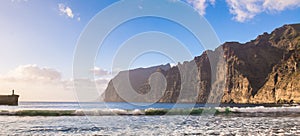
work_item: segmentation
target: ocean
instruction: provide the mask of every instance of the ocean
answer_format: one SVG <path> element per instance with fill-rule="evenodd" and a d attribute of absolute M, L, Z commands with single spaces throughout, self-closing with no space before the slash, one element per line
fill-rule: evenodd
<path fill-rule="evenodd" d="M 176 105 L 169 103 L 157 103 L 153 104 L 141 103 L 132 104 L 126 103 L 103 103 L 99 102 L 89 103 L 65 102 L 20 102 L 18 106 L 0 106 L 0 135 L 300 135 L 300 106 L 289 106 L 287 107 L 275 105 L 272 108 L 267 105 L 222 105 L 219 107 L 211 108 L 211 106 L 200 104 L 195 105 L 191 104 L 180 104 Z M 202 111 L 202 113 L 198 113 L 199 109 L 207 109 L 208 112 Z"/>

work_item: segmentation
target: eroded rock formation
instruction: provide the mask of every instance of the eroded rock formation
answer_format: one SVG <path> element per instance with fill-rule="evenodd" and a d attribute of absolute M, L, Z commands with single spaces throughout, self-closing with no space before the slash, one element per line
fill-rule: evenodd
<path fill-rule="evenodd" d="M 125 101 L 118 94 L 115 87 L 119 88 L 124 87 L 124 81 L 129 80 L 132 87 L 138 94 L 146 94 L 150 92 L 154 92 L 146 98 L 138 97 L 130 99 L 131 101 L 138 102 L 181 102 L 216 103 L 220 102 L 225 103 L 300 103 L 300 24 L 284 25 L 285 26 L 275 29 L 271 34 L 265 33 L 259 36 L 254 40 L 243 44 L 235 42 L 226 42 L 213 51 L 206 51 L 200 56 L 194 58 L 194 60 L 172 67 L 165 65 L 154 67 L 120 72 L 116 77 L 109 82 L 108 86 L 103 95 L 104 101 L 117 102 Z M 158 72 L 165 77 L 166 82 L 166 86 L 160 85 L 163 80 L 159 78 L 154 82 L 150 83 L 149 77 L 153 74 Z M 129 79 L 124 78 L 124 73 L 129 73 Z M 125 89 L 122 93 L 126 93 Z"/>

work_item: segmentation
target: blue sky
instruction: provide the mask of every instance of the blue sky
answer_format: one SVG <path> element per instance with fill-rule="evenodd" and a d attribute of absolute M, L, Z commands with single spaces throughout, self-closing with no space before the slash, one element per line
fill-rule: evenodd
<path fill-rule="evenodd" d="M 72 78 L 72 69 L 73 57 L 77 41 L 81 33 L 90 21 L 95 15 L 106 7 L 117 1 L 109 0 L 91 0 L 87 1 L 63 0 L 2 0 L 0 6 L 0 29 L 0 62 L 2 62 L 0 69 L 0 74 L 3 79 L 11 78 L 15 78 L 19 79 L 20 74 L 25 79 L 24 73 L 29 71 L 35 74 L 35 69 L 39 73 L 31 80 L 40 79 L 53 80 L 47 77 L 48 73 L 55 72 L 60 76 L 55 79 L 65 81 Z M 270 32 L 276 28 L 285 24 L 300 23 L 300 4 L 300 0 L 255 0 L 251 1 L 237 0 L 188 0 L 183 2 L 185 2 L 197 10 L 202 15 L 206 18 L 218 36 L 221 43 L 228 41 L 246 42 L 265 32 Z M 187 44 L 193 56 L 198 56 L 205 50 L 199 46 L 195 46 L 197 42 L 188 32 L 179 26 L 166 20 L 154 18 L 142 18 L 130 21 L 122 25 L 111 34 L 107 39 L 99 53 L 96 61 L 97 71 L 100 74 L 107 74 L 103 69 L 109 69 L 111 64 L 108 60 L 112 59 L 114 53 L 122 41 L 128 39 L 130 35 L 153 30 L 165 32 L 170 34 L 179 39 L 185 44 Z M 143 67 L 163 63 L 170 62 L 170 59 L 156 54 L 145 54 L 134 62 L 134 67 Z M 0 89 L 5 90 L 13 88 L 16 84 L 7 83 L 8 86 L 2 85 Z M 46 100 L 52 100 L 56 98 L 55 93 L 54 96 Z M 24 84 L 20 89 L 27 90 Z M 40 77 L 42 71 L 47 73 L 41 77 Z M 34 99 L 34 98 L 27 98 L 23 100 Z M 121 33 L 126 31 L 126 35 Z M 63 96 L 60 100 L 64 100 Z"/>

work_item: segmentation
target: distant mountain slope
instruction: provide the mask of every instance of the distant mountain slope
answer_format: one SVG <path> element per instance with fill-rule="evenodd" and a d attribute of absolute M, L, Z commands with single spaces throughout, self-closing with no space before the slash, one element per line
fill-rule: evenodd
<path fill-rule="evenodd" d="M 259 36 L 254 40 L 243 44 L 235 42 L 227 42 L 220 46 L 214 51 L 205 51 L 201 56 L 195 57 L 193 61 L 183 63 L 171 68 L 169 65 L 165 66 L 160 66 L 142 69 L 129 70 L 130 77 L 130 81 L 135 91 L 141 94 L 145 94 L 151 90 L 148 79 L 151 74 L 155 72 L 159 72 L 163 74 L 167 81 L 167 85 L 163 95 L 158 102 L 196 102 L 201 103 L 221 101 L 223 103 L 300 103 L 300 24 L 293 24 L 291 25 L 285 25 L 276 29 L 271 34 L 265 33 Z M 115 102 L 119 102 L 124 101 L 116 92 L 114 85 L 122 86 L 122 81 L 127 80 L 122 78 L 122 71 L 112 80 L 118 81 L 113 84 L 111 80 L 103 95 L 104 101 Z M 218 75 L 214 75 L 213 71 L 220 75 L 224 74 L 226 78 L 219 78 L 224 81 L 224 88 L 222 92 L 215 92 L 216 82 L 215 80 Z M 154 92 L 153 96 L 143 99 L 132 99 L 132 101 L 139 102 L 155 102 L 158 96 Z M 195 75 L 190 78 L 181 78 L 180 71 L 188 75 Z M 193 72 L 193 64 L 197 64 L 197 73 Z M 226 62 L 217 61 L 220 57 Z M 212 61 L 212 58 L 217 59 Z M 208 99 L 214 99 L 212 101 Z"/>

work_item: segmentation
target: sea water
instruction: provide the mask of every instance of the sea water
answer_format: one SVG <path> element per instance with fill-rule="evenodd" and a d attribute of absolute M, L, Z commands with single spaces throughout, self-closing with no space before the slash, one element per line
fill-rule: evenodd
<path fill-rule="evenodd" d="M 139 106 L 138 104 L 118 103 L 94 103 L 58 102 L 20 102 L 19 106 L 0 106 L 0 111 L 4 113 L 12 113 L 0 115 L 0 135 L 272 135 L 300 135 L 300 107 L 296 106 L 292 107 L 262 107 L 264 106 L 246 107 L 238 106 L 230 109 L 238 113 L 223 114 L 179 115 L 157 115 L 149 116 L 141 114 L 120 114 L 102 114 L 101 112 L 111 109 L 117 110 L 128 113 L 135 111 L 144 111 L 148 109 L 170 109 L 174 108 L 174 104 L 166 103 L 158 103 L 146 106 Z M 12 114 L 18 111 L 25 111 L 23 110 L 46 111 L 50 111 L 54 110 L 59 111 L 89 111 L 95 113 L 85 116 L 80 114 L 70 116 L 66 115 L 60 116 L 48 116 L 42 115 L 38 116 L 22 115 L 18 115 Z M 195 108 L 200 108 L 206 105 L 200 104 L 196 105 L 190 104 L 179 104 L 177 108 L 182 109 L 194 107 Z"/>

